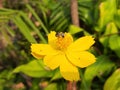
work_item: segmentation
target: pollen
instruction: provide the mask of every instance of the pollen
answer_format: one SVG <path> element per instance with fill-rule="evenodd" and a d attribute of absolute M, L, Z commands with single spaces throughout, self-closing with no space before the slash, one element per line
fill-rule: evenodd
<path fill-rule="evenodd" d="M 60 33 L 57 37 L 56 35 L 57 39 L 56 40 L 56 45 L 57 49 L 62 50 L 68 49 L 67 48 L 73 41 L 73 39 L 70 34 L 66 33 L 64 33 L 64 38 L 63 36 L 63 32 L 61 35 Z"/>

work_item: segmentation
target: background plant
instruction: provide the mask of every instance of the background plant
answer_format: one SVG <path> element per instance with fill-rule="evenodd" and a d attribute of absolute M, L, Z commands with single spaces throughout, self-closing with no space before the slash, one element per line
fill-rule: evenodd
<path fill-rule="evenodd" d="M 2 6 L 5 7 L 0 9 L 0 36 L 1 34 L 0 43 L 0 89 L 3 90 L 7 89 L 8 90 L 12 90 L 14 89 L 19 90 L 20 87 L 23 90 L 38 90 L 43 88 L 46 90 L 65 90 L 67 82 L 62 79 L 60 74 L 58 70 L 53 71 L 49 71 L 47 68 L 43 68 L 44 66 L 42 62 L 37 61 L 31 56 L 30 51 L 30 47 L 29 49 L 31 43 L 47 43 L 47 34 L 52 30 L 59 32 L 69 32 L 73 35 L 75 39 L 81 36 L 86 35 L 93 35 L 96 41 L 95 45 L 89 50 L 96 55 L 97 59 L 96 63 L 82 70 L 83 75 L 81 77 L 85 80 L 77 82 L 78 89 L 85 90 L 90 90 L 88 89 L 95 90 L 117 90 L 120 86 L 119 87 L 120 79 L 120 72 L 119 68 L 120 64 L 120 35 L 119 37 L 120 31 L 120 4 L 119 0 L 78 0 L 78 10 L 79 14 L 80 28 L 70 24 L 72 23 L 70 12 L 70 0 L 34 0 L 36 1 L 31 0 L 27 1 L 28 0 L 20 0 L 22 1 L 16 0 L 14 2 L 10 0 L 4 0 Z M 18 74 L 11 74 L 11 72 Z"/>

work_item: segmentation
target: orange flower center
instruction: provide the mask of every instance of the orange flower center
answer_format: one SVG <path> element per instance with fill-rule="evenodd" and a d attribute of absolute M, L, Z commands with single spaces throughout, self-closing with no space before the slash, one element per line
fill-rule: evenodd
<path fill-rule="evenodd" d="M 61 33 L 57 33 L 56 36 L 57 38 L 55 42 L 56 44 L 56 48 L 60 50 L 68 49 L 66 48 L 73 42 L 73 38 L 71 37 L 72 36 L 67 33 L 65 33 L 59 32 Z"/>

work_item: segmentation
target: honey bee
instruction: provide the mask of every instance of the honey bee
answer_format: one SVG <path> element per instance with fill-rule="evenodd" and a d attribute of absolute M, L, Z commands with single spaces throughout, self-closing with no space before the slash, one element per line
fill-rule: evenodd
<path fill-rule="evenodd" d="M 64 38 L 65 34 L 62 32 L 57 32 L 55 36 L 57 37 L 61 37 Z"/>

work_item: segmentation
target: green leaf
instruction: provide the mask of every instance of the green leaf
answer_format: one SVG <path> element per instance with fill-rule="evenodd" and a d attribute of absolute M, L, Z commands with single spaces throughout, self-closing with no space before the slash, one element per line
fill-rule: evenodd
<path fill-rule="evenodd" d="M 103 2 L 100 4 L 100 23 L 99 21 L 100 28 L 102 28 L 108 23 L 114 19 L 114 16 L 116 12 L 116 0 L 107 0 Z"/>
<path fill-rule="evenodd" d="M 104 47 L 108 47 L 109 45 L 109 40 L 110 36 L 111 36 L 118 33 L 118 30 L 116 26 L 113 22 L 110 22 L 107 26 L 105 31 L 102 37 L 100 38 L 99 39 L 101 43 L 102 43 Z"/>
<path fill-rule="evenodd" d="M 58 22 L 56 21 L 65 13 L 63 12 L 58 12 L 57 15 L 53 16 L 55 17 L 51 19 L 50 24 L 51 26 L 54 22 Z"/>
<path fill-rule="evenodd" d="M 95 76 L 99 76 L 103 74 L 104 73 L 109 73 L 111 70 L 115 65 L 113 62 L 111 62 L 107 56 L 102 55 L 98 57 L 97 58 L 96 62 L 92 65 L 86 68 L 84 75 L 84 77 L 86 81 L 87 86 L 89 89 L 92 83 L 92 81 Z M 81 90 L 86 90 L 84 88 Z"/>
<path fill-rule="evenodd" d="M 10 77 L 9 76 L 11 74 L 12 70 L 4 70 L 0 73 L 0 79 L 1 79 L 0 81 L 3 79 L 3 80 L 10 80 L 11 78 L 14 78 L 14 76 L 13 75 L 11 76 Z M 8 77 L 9 77 L 9 78 Z"/>
<path fill-rule="evenodd" d="M 39 38 L 45 43 L 46 43 L 46 41 L 42 34 L 41 34 L 39 30 L 27 16 L 26 13 L 25 13 L 21 11 L 20 14 L 24 19 L 27 23 L 26 25 L 29 24 L 32 29 L 33 30 L 37 33 L 35 34 L 38 34 Z"/>
<path fill-rule="evenodd" d="M 78 5 L 79 18 L 87 24 L 89 25 L 94 23 L 95 22 L 95 18 L 93 17 L 95 17 L 94 13 L 97 14 L 93 11 L 96 10 L 98 10 L 96 6 L 97 6 L 97 2 L 94 4 L 93 0 L 78 0 L 78 3 L 79 7 Z M 93 9 L 94 8 L 96 9 Z"/>
<path fill-rule="evenodd" d="M 15 36 L 15 33 L 13 29 L 12 31 L 12 28 L 7 25 L 5 26 L 8 33 L 13 37 Z"/>
<path fill-rule="evenodd" d="M 38 19 L 38 23 L 39 22 L 41 26 L 44 30 L 47 35 L 48 31 L 44 24 L 37 14 L 32 7 L 28 4 L 26 4 L 26 6 L 30 11 L 36 19 L 37 21 Z"/>
<path fill-rule="evenodd" d="M 61 31 L 67 31 L 65 30 L 69 28 L 68 27 L 71 21 L 70 20 L 70 10 L 69 12 L 70 8 L 69 9 L 68 4 L 64 5 L 60 2 L 55 4 L 53 9 L 51 11 L 50 20 L 49 24 L 50 24 L 52 30 Z"/>
<path fill-rule="evenodd" d="M 0 8 L 0 15 L 12 15 L 16 13 L 18 12 L 12 9 Z"/>
<path fill-rule="evenodd" d="M 51 83 L 53 84 L 49 84 L 44 90 L 58 90 L 57 85 L 56 83 Z"/>
<path fill-rule="evenodd" d="M 120 9 L 118 9 L 116 15 L 115 14 L 115 19 L 114 19 L 117 26 L 120 28 Z"/>
<path fill-rule="evenodd" d="M 9 36 L 7 31 L 5 30 L 4 29 L 6 28 L 2 27 L 1 27 L 3 30 L 0 31 L 4 37 L 8 44 L 12 45 L 12 43 Z"/>
<path fill-rule="evenodd" d="M 109 46 L 114 52 L 115 50 L 115 52 L 119 58 L 120 56 L 120 36 L 118 35 L 112 35 L 110 38 L 109 42 Z"/>
<path fill-rule="evenodd" d="M 116 70 L 107 80 L 104 85 L 104 90 L 120 90 L 120 68 Z"/>
<path fill-rule="evenodd" d="M 61 73 L 60 75 L 60 71 L 61 70 L 57 69 L 56 70 L 51 80 L 51 81 L 56 80 L 62 78 Z"/>
<path fill-rule="evenodd" d="M 69 33 L 74 34 L 79 33 L 77 32 L 83 31 L 83 29 L 79 27 L 74 25 L 70 25 L 69 28 Z"/>
<path fill-rule="evenodd" d="M 34 60 L 29 63 L 24 65 L 22 65 L 16 68 L 13 72 L 14 73 L 22 72 L 23 73 L 28 75 L 32 77 L 51 77 L 53 74 L 53 72 L 49 70 L 46 70 L 44 65 L 42 61 L 43 60 Z"/>
<path fill-rule="evenodd" d="M 20 30 L 20 31 L 25 37 L 28 41 L 32 43 L 36 43 L 36 41 L 32 35 L 31 36 L 30 28 L 26 25 L 28 24 L 24 24 L 26 23 L 20 18 L 22 17 L 16 16 L 13 20 L 16 25 L 17 25 Z"/>

